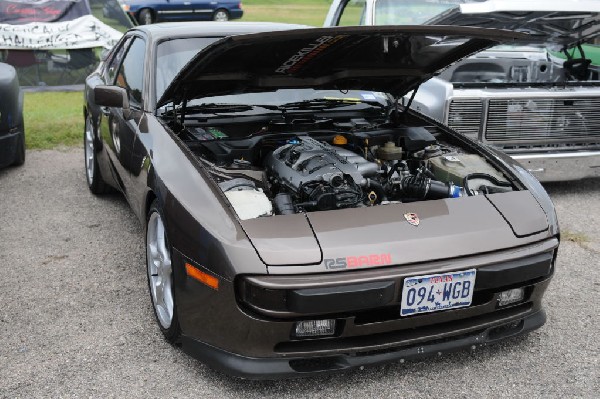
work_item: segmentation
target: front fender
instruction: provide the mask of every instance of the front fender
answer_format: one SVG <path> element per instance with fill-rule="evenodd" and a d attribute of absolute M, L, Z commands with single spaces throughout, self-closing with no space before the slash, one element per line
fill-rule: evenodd
<path fill-rule="evenodd" d="M 165 215 L 165 224 L 172 246 L 188 258 L 214 273 L 231 281 L 239 273 L 265 274 L 267 270 L 249 241 L 237 218 L 218 190 L 211 182 L 193 153 L 153 116 L 148 116 L 148 133 L 141 133 L 139 139 L 144 143 L 150 162 L 147 178 L 147 186 L 159 200 Z M 147 202 L 147 194 L 138 200 Z M 142 203 L 139 209 L 145 209 Z"/>
<path fill-rule="evenodd" d="M 506 154 L 492 147 L 488 147 L 488 149 L 496 158 L 498 160 L 513 170 L 516 176 L 520 181 L 532 194 L 536 199 L 546 214 L 549 225 L 549 231 L 551 235 L 559 236 L 560 232 L 558 220 L 554 205 L 550 197 L 540 182 L 525 168 L 517 161 Z"/>

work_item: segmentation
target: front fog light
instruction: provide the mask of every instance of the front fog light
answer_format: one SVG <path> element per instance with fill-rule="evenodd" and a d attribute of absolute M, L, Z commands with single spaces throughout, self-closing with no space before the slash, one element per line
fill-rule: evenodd
<path fill-rule="evenodd" d="M 502 307 L 512 303 L 518 302 L 523 300 L 524 296 L 524 288 L 514 288 L 516 289 L 511 289 L 500 293 L 498 299 L 498 306 Z"/>
<path fill-rule="evenodd" d="M 335 334 L 335 320 L 331 319 L 325 320 L 312 320 L 300 321 L 296 323 L 295 330 L 295 337 L 327 336 Z"/>

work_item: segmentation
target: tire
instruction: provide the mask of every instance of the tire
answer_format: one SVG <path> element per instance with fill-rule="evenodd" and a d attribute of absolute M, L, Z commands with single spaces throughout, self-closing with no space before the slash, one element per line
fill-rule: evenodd
<path fill-rule="evenodd" d="M 84 145 L 84 163 L 87 183 L 89 188 L 92 193 L 98 195 L 107 193 L 111 191 L 111 188 L 104 181 L 101 175 L 96 155 L 96 141 L 93 123 L 90 116 L 88 115 L 85 122 L 83 137 Z"/>
<path fill-rule="evenodd" d="M 158 204 L 157 200 L 153 201 L 147 216 L 146 235 L 146 259 L 148 283 L 148 287 L 152 304 L 158 325 L 165 338 L 171 343 L 177 343 L 181 335 L 176 304 L 172 262 L 171 257 L 172 252 L 164 225 L 164 218 L 163 213 Z"/>
<path fill-rule="evenodd" d="M 20 166 L 24 164 L 25 162 L 25 136 L 24 125 L 21 125 L 20 133 L 18 137 L 17 147 L 16 149 L 14 161 L 13 160 L 12 166 Z"/>
<path fill-rule="evenodd" d="M 221 22 L 230 20 L 229 19 L 229 13 L 227 10 L 223 9 L 218 9 L 214 12 L 213 17 L 213 21 L 221 21 Z"/>
<path fill-rule="evenodd" d="M 143 8 L 139 13 L 138 17 L 138 21 L 140 25 L 145 25 L 152 24 L 154 21 L 153 11 L 147 8 Z"/>

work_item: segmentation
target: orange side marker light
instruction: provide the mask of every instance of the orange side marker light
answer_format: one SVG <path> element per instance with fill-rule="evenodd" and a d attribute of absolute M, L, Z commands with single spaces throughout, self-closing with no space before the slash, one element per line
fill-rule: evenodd
<path fill-rule="evenodd" d="M 213 289 L 218 290 L 219 286 L 219 280 L 215 277 L 208 274 L 202 271 L 188 263 L 186 263 L 185 266 L 187 275 L 208 286 Z"/>

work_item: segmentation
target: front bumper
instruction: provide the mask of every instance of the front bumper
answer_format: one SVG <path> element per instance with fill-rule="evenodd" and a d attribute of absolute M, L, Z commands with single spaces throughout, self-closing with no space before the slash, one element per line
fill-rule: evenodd
<path fill-rule="evenodd" d="M 535 176 L 540 182 L 565 181 L 596 177 L 600 177 L 600 151 L 575 151 L 573 152 L 543 153 L 512 154 L 508 153 L 511 157 L 521 163 L 523 167 Z"/>
<path fill-rule="evenodd" d="M 182 337 L 182 349 L 190 355 L 199 359 L 211 367 L 215 369 L 236 377 L 249 379 L 262 380 L 296 377 L 353 369 L 395 361 L 402 361 L 412 359 L 444 354 L 468 348 L 475 349 L 505 338 L 526 333 L 541 327 L 546 322 L 546 315 L 544 310 L 540 310 L 523 317 L 500 320 L 492 326 L 481 330 L 465 331 L 455 330 L 456 335 L 446 338 L 429 337 L 422 342 L 411 345 L 401 346 L 378 351 L 369 351 L 354 353 L 343 353 L 329 356 L 307 357 L 261 358 L 248 357 L 228 352 L 186 336 Z"/>
<path fill-rule="evenodd" d="M 484 345 L 506 337 L 528 332 L 543 325 L 546 319 L 540 302 L 552 276 L 557 238 L 498 252 L 448 260 L 349 272 L 284 276 L 240 276 L 233 282 L 222 280 L 218 292 L 184 276 L 179 267 L 189 260 L 175 250 L 174 256 L 177 309 L 183 334 L 182 349 L 220 371 L 243 378 L 268 379 L 316 374 L 465 348 L 474 345 Z M 477 277 L 472 305 L 465 308 L 401 317 L 399 297 L 404 277 L 468 269 L 477 267 Z M 333 336 L 309 338 L 295 338 L 294 333 L 297 320 L 336 319 L 336 332 Z M 285 307 L 269 299 L 252 303 L 247 295 L 247 284 L 259 287 L 269 293 L 284 294 Z M 499 308 L 499 292 L 516 287 L 525 288 L 525 298 L 520 302 Z M 316 307 L 313 295 L 321 297 L 322 308 Z M 356 301 L 347 295 L 349 289 L 355 289 Z M 394 287 L 390 296 L 389 285 Z"/>

